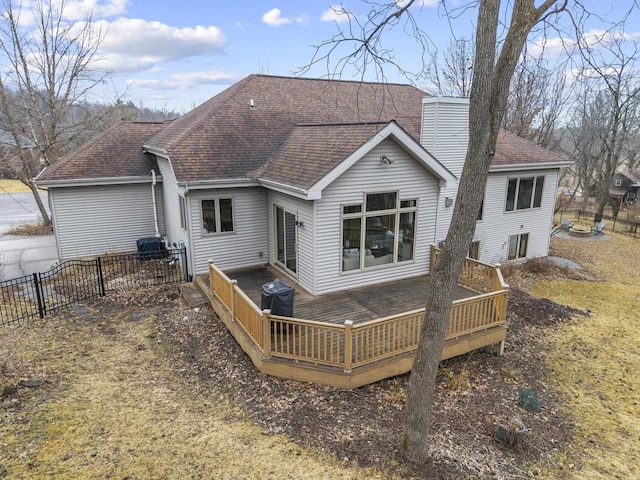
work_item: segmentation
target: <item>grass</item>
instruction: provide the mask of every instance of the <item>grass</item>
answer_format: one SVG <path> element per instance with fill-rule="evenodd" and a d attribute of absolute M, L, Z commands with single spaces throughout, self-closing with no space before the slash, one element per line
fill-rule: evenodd
<path fill-rule="evenodd" d="M 18 180 L 0 178 L 0 194 L 7 193 L 15 193 L 28 192 L 30 191 L 28 187 Z"/>
<path fill-rule="evenodd" d="M 564 457 L 557 459 L 557 463 L 574 467 L 567 470 L 567 477 L 584 479 L 640 478 L 639 438 L 640 424 L 640 377 L 637 372 L 640 361 L 640 285 L 638 281 L 640 269 L 640 240 L 609 232 L 612 238 L 608 241 L 579 242 L 569 239 L 553 238 L 552 243 L 552 254 L 573 260 L 584 266 L 598 280 L 545 280 L 537 282 L 532 288 L 533 294 L 590 311 L 591 316 L 574 320 L 551 332 L 543 344 L 549 351 L 547 363 L 555 378 L 554 389 L 564 398 L 567 410 L 577 422 L 577 433 L 574 443 Z M 548 477 L 554 477 L 556 473 L 547 472 Z"/>
<path fill-rule="evenodd" d="M 147 307 L 151 313 L 147 318 L 132 320 L 132 310 L 120 312 L 107 321 L 97 321 L 98 316 L 90 311 L 78 316 L 69 314 L 27 324 L 0 329 L 0 364 L 4 386 L 17 385 L 19 380 L 36 379 L 45 383 L 38 389 L 19 388 L 17 394 L 3 396 L 2 437 L 0 444 L 0 478 L 157 478 L 276 479 L 330 478 L 359 479 L 389 477 L 377 471 L 360 469 L 343 464 L 325 453 L 303 449 L 280 435 L 263 435 L 263 430 L 252 423 L 219 392 L 203 389 L 197 381 L 185 375 L 180 366 L 171 362 L 163 344 L 157 340 L 152 307 Z"/>
<path fill-rule="evenodd" d="M 26 223 L 10 229 L 6 233 L 10 235 L 27 236 L 50 235 L 53 233 L 52 227 L 50 225 L 48 226 L 41 222 L 37 223 Z"/>

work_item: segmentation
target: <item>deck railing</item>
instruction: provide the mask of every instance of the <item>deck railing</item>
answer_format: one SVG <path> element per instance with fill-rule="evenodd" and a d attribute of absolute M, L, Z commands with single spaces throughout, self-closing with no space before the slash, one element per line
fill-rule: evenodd
<path fill-rule="evenodd" d="M 506 285 L 502 276 L 499 266 L 495 266 L 469 258 L 465 258 L 458 281 L 460 285 L 480 293 L 488 293 L 508 289 L 508 285 Z M 433 271 L 436 260 L 441 250 L 434 245 L 431 245 L 431 260 L 430 271 Z"/>
<path fill-rule="evenodd" d="M 261 311 L 249 297 L 228 277 L 210 261 L 209 265 L 211 290 L 224 305 L 232 320 L 239 323 L 265 358 L 274 357 L 316 365 L 324 365 L 342 368 L 347 373 L 353 368 L 370 364 L 416 350 L 419 342 L 420 331 L 425 315 L 424 308 L 354 325 L 349 320 L 340 325 L 272 315 L 268 310 Z M 497 267 L 467 259 L 459 283 L 478 291 L 490 291 L 474 297 L 454 301 L 451 306 L 449 325 L 446 338 L 450 340 L 505 324 L 508 290 Z"/>

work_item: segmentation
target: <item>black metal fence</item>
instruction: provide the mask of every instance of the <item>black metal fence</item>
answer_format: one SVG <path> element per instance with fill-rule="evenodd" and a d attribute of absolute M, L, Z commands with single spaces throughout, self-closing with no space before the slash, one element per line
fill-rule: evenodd
<path fill-rule="evenodd" d="M 633 237 L 638 239 L 640 222 L 638 222 L 621 219 L 617 216 L 613 216 L 604 214 L 602 218 L 607 222 L 608 222 L 605 228 L 615 232 L 621 233 L 633 236 Z M 577 217 L 577 221 L 591 222 L 595 224 L 594 220 L 596 213 L 594 212 L 583 209 L 578 209 L 574 210 L 567 210 L 559 212 L 561 219 L 565 214 L 570 214 Z"/>
<path fill-rule="evenodd" d="M 178 248 L 141 256 L 138 252 L 105 255 L 86 260 L 69 260 L 63 262 L 46 272 L 38 273 L 0 282 L 0 325 L 14 323 L 27 318 L 37 316 L 42 317 L 57 310 L 79 302 L 103 296 L 112 291 L 132 289 L 144 286 L 183 282 L 189 280 L 189 273 L 187 267 L 186 248 Z"/>

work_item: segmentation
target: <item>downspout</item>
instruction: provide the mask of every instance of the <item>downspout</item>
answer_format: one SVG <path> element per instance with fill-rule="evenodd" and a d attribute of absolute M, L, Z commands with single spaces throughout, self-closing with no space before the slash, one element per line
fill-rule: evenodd
<path fill-rule="evenodd" d="M 152 194 L 153 212 L 154 216 L 155 234 L 156 239 L 161 237 L 158 225 L 157 209 L 155 192 L 156 180 L 156 175 L 154 170 L 152 168 L 151 172 L 152 176 Z"/>

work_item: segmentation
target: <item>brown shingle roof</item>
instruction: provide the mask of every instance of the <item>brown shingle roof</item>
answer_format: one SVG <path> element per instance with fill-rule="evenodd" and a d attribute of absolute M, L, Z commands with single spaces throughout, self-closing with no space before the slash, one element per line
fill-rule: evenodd
<path fill-rule="evenodd" d="M 163 132 L 146 142 L 147 147 L 168 152 L 178 181 L 248 178 L 262 167 L 287 138 L 297 124 L 383 122 L 395 120 L 418 141 L 420 132 L 421 100 L 425 93 L 414 87 L 406 85 L 387 84 L 251 75 L 172 123 Z M 250 107 L 251 99 L 254 107 Z"/>
<path fill-rule="evenodd" d="M 620 173 L 629 179 L 634 183 L 640 182 L 640 169 L 628 169 L 618 172 Z"/>
<path fill-rule="evenodd" d="M 161 131 L 167 125 L 162 123 L 128 122 L 120 122 L 70 154 L 45 169 L 38 177 L 38 181 L 46 182 L 60 180 L 77 179 L 91 179 L 121 177 L 150 176 L 150 170 L 156 167 L 155 156 L 143 153 L 142 146 L 145 140 Z"/>
<path fill-rule="evenodd" d="M 168 154 L 178 182 L 241 179 L 254 179 L 258 173 L 271 180 L 302 187 L 312 185 L 330 170 L 329 166 L 344 159 L 370 137 L 369 132 L 381 127 L 375 125 L 393 120 L 419 143 L 422 100 L 426 93 L 412 86 L 404 85 L 254 75 L 250 75 L 180 118 L 163 124 L 126 122 L 117 125 L 47 169 L 38 179 L 43 181 L 84 179 L 148 175 L 155 164 L 152 155 L 142 153 L 142 146 Z M 566 162 L 564 158 L 512 134 L 500 132 L 493 167 L 542 163 Z M 310 134 L 312 143 L 307 145 L 304 137 Z M 315 124 L 317 127 L 302 127 L 301 124 Z M 332 162 L 325 163 L 329 156 Z"/>
<path fill-rule="evenodd" d="M 492 167 L 501 167 L 515 165 L 530 165 L 542 163 L 563 163 L 568 161 L 567 158 L 537 145 L 526 139 L 501 129 L 498 137 L 494 159 L 492 163 Z"/>
<path fill-rule="evenodd" d="M 326 175 L 387 125 L 387 123 L 367 123 L 363 124 L 344 124 L 300 125 L 295 127 L 266 166 L 257 173 L 260 178 L 304 189 L 308 189 Z"/>

